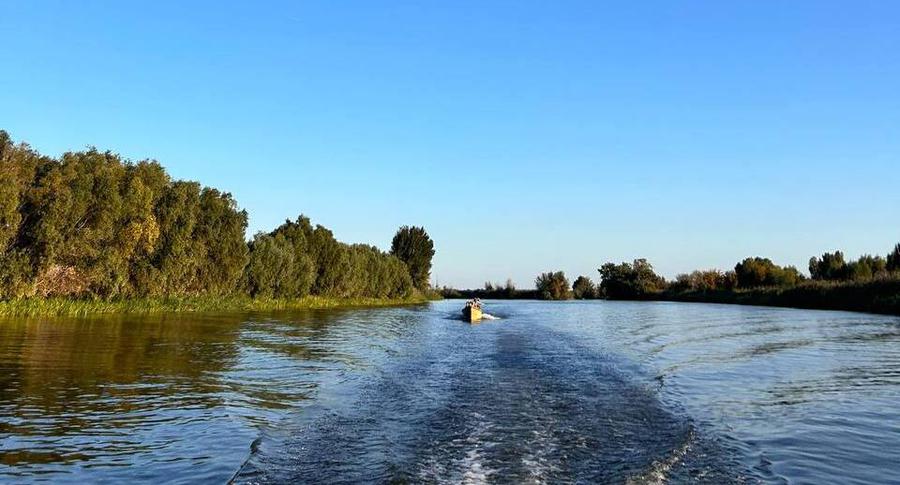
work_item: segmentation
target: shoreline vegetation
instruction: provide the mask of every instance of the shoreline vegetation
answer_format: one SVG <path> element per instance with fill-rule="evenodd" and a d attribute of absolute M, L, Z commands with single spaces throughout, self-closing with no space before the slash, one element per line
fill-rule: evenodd
<path fill-rule="evenodd" d="M 434 249 L 433 242 L 423 227 L 403 226 L 395 232 L 389 253 L 370 245 L 338 242 L 330 230 L 302 215 L 271 230 L 247 238 L 248 216 L 231 194 L 190 181 L 172 179 L 158 162 L 151 160 L 132 162 L 113 153 L 92 148 L 54 158 L 42 155 L 24 143 L 14 144 L 7 132 L 0 130 L 0 316 L 83 315 L 94 313 L 143 313 L 159 311 L 200 311 L 354 307 L 408 304 L 440 297 L 429 285 Z"/>
<path fill-rule="evenodd" d="M 569 299 L 592 299 L 713 303 L 851 311 L 895 315 L 900 315 L 900 243 L 886 257 L 865 255 L 856 260 L 846 261 L 842 252 L 837 251 L 810 258 L 808 277 L 792 266 L 779 266 L 767 258 L 755 257 L 743 259 L 733 270 L 700 270 L 678 276 L 671 282 L 656 273 L 646 259 L 638 259 L 630 263 L 606 263 L 599 269 L 600 283 L 596 284 L 586 276 L 579 276 L 571 285 L 562 271 L 543 273 L 536 278 L 534 290 L 517 290 L 509 279 L 505 285 L 486 283 L 483 289 L 459 290 L 445 287 L 440 291 L 445 298 L 518 299 L 564 300 Z"/>
<path fill-rule="evenodd" d="M 0 316 L 85 315 L 92 313 L 133 313 L 357 307 L 408 304 L 439 298 L 655 300 L 739 304 L 857 311 L 900 315 L 900 243 L 886 257 L 866 255 L 848 262 L 840 250 L 809 259 L 809 277 L 792 266 L 780 266 L 763 257 L 746 258 L 729 271 L 705 270 L 683 274 L 670 281 L 655 273 L 647 259 L 601 265 L 599 284 L 582 274 L 571 284 L 562 271 L 542 273 L 535 279 L 535 290 L 518 290 L 509 279 L 505 285 L 490 283 L 476 290 L 434 289 L 429 284 L 435 246 L 423 227 L 400 226 L 387 252 L 370 245 L 337 241 L 331 231 L 302 215 L 247 240 L 248 215 L 230 194 L 192 181 L 173 180 L 156 160 L 132 162 L 113 153 L 92 148 L 52 158 L 40 154 L 24 143 L 14 144 L 7 132 L 0 130 Z"/>
<path fill-rule="evenodd" d="M 666 292 L 648 298 L 648 300 L 684 302 L 732 304 L 810 309 L 849 311 L 893 315 L 900 315 L 900 278 L 859 282 L 830 283 L 806 282 L 788 288 L 771 287 L 751 289 Z"/>
<path fill-rule="evenodd" d="M 62 298 L 35 298 L 0 301 L 0 318 L 9 317 L 80 317 L 98 314 L 131 314 L 213 312 L 242 312 L 366 308 L 392 307 L 422 304 L 434 300 L 435 296 L 428 297 L 419 295 L 403 298 L 342 298 L 311 296 L 295 299 L 252 298 L 248 297 L 204 297 L 135 299 L 117 300 L 81 300 Z"/>

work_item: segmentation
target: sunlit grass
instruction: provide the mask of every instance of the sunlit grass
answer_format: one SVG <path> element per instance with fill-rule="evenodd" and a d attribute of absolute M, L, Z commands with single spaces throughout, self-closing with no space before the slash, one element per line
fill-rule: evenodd
<path fill-rule="evenodd" d="M 0 316 L 11 317 L 52 316 L 83 316 L 95 314 L 134 314 L 168 312 L 263 311 L 274 310 L 344 308 L 379 307 L 417 304 L 427 302 L 429 298 L 419 296 L 397 299 L 361 298 L 339 298 L 312 296 L 296 299 L 272 299 L 241 297 L 232 297 L 147 298 L 105 301 L 107 300 L 52 298 L 30 298 L 0 301 Z"/>

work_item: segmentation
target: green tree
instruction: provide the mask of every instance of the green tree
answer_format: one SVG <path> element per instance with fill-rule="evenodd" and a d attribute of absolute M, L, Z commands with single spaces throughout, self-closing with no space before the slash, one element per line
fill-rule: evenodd
<path fill-rule="evenodd" d="M 586 276 L 579 276 L 572 285 L 572 292 L 575 299 L 590 299 L 595 297 L 595 292 L 596 292 L 594 283 Z"/>
<path fill-rule="evenodd" d="M 694 271 L 689 274 L 681 274 L 677 275 L 676 280 L 670 285 L 670 289 L 677 291 L 707 291 L 732 289 L 736 286 L 735 275 L 733 272 L 724 272 L 717 270 L 699 270 Z"/>
<path fill-rule="evenodd" d="M 130 162 L 113 153 L 93 149 L 67 153 L 58 159 L 43 157 L 24 144 L 14 145 L 7 133 L 0 130 L 0 299 L 35 295 L 104 298 L 155 296 L 225 295 L 243 291 L 254 296 L 289 298 L 309 295 L 393 297 L 407 296 L 413 289 L 413 279 L 405 262 L 370 245 L 350 245 L 337 241 L 326 227 L 312 225 L 305 216 L 284 223 L 269 234 L 257 234 L 249 244 L 245 239 L 247 216 L 230 194 L 189 181 L 173 181 L 156 161 Z M 427 282 L 434 245 L 421 228 L 408 228 L 411 244 L 398 244 L 398 250 L 413 261 Z"/>
<path fill-rule="evenodd" d="M 248 221 L 247 211 L 238 211 L 236 202 L 229 193 L 223 193 L 213 188 L 205 188 L 200 194 L 200 205 L 199 222 L 195 229 L 194 238 L 196 244 L 205 249 L 203 261 L 199 268 L 198 277 L 201 291 L 205 293 L 220 294 L 230 294 L 236 290 L 244 269 L 247 263 L 248 249 L 244 239 Z"/>
<path fill-rule="evenodd" d="M 279 234 L 274 236 L 260 233 L 256 235 L 249 245 L 249 260 L 246 270 L 246 276 L 248 280 L 248 290 L 251 296 L 287 298 L 300 296 L 300 291 L 298 287 L 301 283 L 301 279 L 297 274 L 294 249 L 291 244 L 283 235 Z"/>
<path fill-rule="evenodd" d="M 52 162 L 49 158 L 41 156 L 27 145 L 23 144 L 15 145 L 6 131 L 0 130 L 0 299 L 27 296 L 31 293 L 34 275 L 32 254 L 28 238 L 30 231 L 28 216 L 30 212 L 29 203 L 29 193 L 32 189 L 35 176 Z"/>
<path fill-rule="evenodd" d="M 804 279 L 803 277 L 795 267 L 791 266 L 783 267 L 776 265 L 768 258 L 752 257 L 754 258 L 747 258 L 736 265 L 735 270 L 736 277 L 739 287 L 748 288 L 767 286 L 780 286 L 785 287 L 795 285 Z"/>
<path fill-rule="evenodd" d="M 651 264 L 645 259 L 637 259 L 630 263 L 624 263 L 618 264 L 606 263 L 598 270 L 601 275 L 600 291 L 604 297 L 616 299 L 640 298 L 663 290 L 666 285 L 665 279 L 655 273 Z"/>
<path fill-rule="evenodd" d="M 294 293 L 290 296 L 299 297 L 310 295 L 317 276 L 316 262 L 309 243 L 314 231 L 308 217 L 301 215 L 294 221 L 287 220 L 269 234 L 283 237 L 290 245 L 292 250 L 295 269 L 294 274 L 295 280 Z"/>
<path fill-rule="evenodd" d="M 841 251 L 836 251 L 833 253 L 825 253 L 819 258 L 815 257 L 811 258 L 809 264 L 809 269 L 812 279 L 819 280 L 840 280 L 847 279 L 849 275 L 848 266 Z"/>
<path fill-rule="evenodd" d="M 293 276 L 296 283 L 289 291 L 282 291 L 281 295 L 301 297 L 310 294 L 340 297 L 402 297 L 408 295 L 412 287 L 412 281 L 405 264 L 397 258 L 384 252 L 373 246 L 358 244 L 350 245 L 337 241 L 330 230 L 320 225 L 313 227 L 308 217 L 301 215 L 294 221 L 287 221 L 268 235 L 275 237 L 282 237 L 291 248 L 294 269 Z M 252 273 L 271 274 L 267 264 L 254 263 L 255 246 L 251 242 L 251 263 L 248 267 L 247 281 L 251 291 L 257 291 L 253 282 L 257 279 Z"/>
<path fill-rule="evenodd" d="M 855 281 L 871 279 L 877 275 L 885 273 L 887 264 L 885 258 L 880 256 L 864 255 L 857 260 L 848 263 L 846 269 L 846 277 L 851 280 Z"/>
<path fill-rule="evenodd" d="M 503 293 L 504 293 L 506 298 L 514 298 L 516 294 L 516 288 L 511 278 L 508 278 L 503 289 Z"/>
<path fill-rule="evenodd" d="M 561 270 L 556 272 L 549 272 L 540 274 L 535 281 L 535 286 L 540 297 L 546 300 L 562 300 L 571 298 L 569 281 Z"/>
<path fill-rule="evenodd" d="M 886 261 L 886 270 L 893 272 L 900 271 L 900 244 L 897 244 L 894 248 L 892 252 L 887 256 Z"/>
<path fill-rule="evenodd" d="M 348 295 L 348 277 L 350 273 L 350 260 L 347 248 L 335 239 L 332 232 L 321 225 L 317 225 L 312 234 L 310 241 L 310 250 L 316 257 L 317 277 L 313 292 L 318 295 L 339 297 Z"/>
<path fill-rule="evenodd" d="M 194 240 L 195 229 L 200 222 L 200 186 L 197 182 L 177 181 L 165 188 L 154 210 L 160 233 L 156 247 L 150 258 L 151 264 L 140 272 L 141 285 L 147 294 L 157 296 L 199 294 L 202 288 L 198 281 L 199 269 L 205 258 L 205 249 Z"/>
<path fill-rule="evenodd" d="M 84 152 L 65 153 L 59 163 L 51 165 L 48 170 L 37 178 L 35 189 L 32 193 L 32 207 L 37 218 L 32 234 L 38 272 L 37 285 L 39 294 L 76 296 L 86 294 L 108 297 L 117 295 L 129 277 L 118 242 L 120 214 L 122 210 L 122 188 L 125 176 L 125 167 L 121 159 L 110 153 L 90 149 Z"/>
<path fill-rule="evenodd" d="M 402 226 L 396 233 L 392 241 L 391 254 L 397 257 L 406 264 L 415 287 L 422 291 L 427 290 L 429 283 L 433 257 L 435 253 L 433 242 L 423 227 L 409 226 Z"/>

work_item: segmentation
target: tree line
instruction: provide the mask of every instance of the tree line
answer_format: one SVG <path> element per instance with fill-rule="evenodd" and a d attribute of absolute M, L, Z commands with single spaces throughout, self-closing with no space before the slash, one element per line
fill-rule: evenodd
<path fill-rule="evenodd" d="M 517 290 L 509 279 L 505 286 L 488 282 L 482 290 L 456 290 L 445 287 L 443 294 L 447 297 L 472 297 L 504 299 L 517 298 L 528 298 L 552 300 L 579 299 L 647 299 L 670 298 L 718 292 L 723 293 L 745 290 L 781 290 L 793 288 L 832 287 L 839 285 L 861 285 L 872 282 L 900 282 L 900 243 L 886 256 L 863 255 L 859 259 L 846 261 L 841 250 L 810 258 L 808 269 L 810 276 L 806 276 L 793 266 L 780 266 L 767 257 L 749 257 L 736 264 L 733 270 L 700 270 L 678 275 L 670 282 L 656 272 L 646 259 L 637 259 L 631 262 L 607 263 L 598 268 L 600 280 L 597 285 L 589 276 L 580 275 L 571 284 L 563 271 L 540 273 L 534 281 L 535 290 Z"/>
<path fill-rule="evenodd" d="M 131 162 L 111 152 L 94 149 L 66 153 L 57 159 L 42 155 L 25 144 L 15 144 L 5 131 L 0 130 L 0 299 L 55 297 L 117 299 L 121 298 L 248 295 L 256 297 L 294 298 L 307 296 L 397 298 L 428 290 L 434 243 L 422 227 L 402 226 L 394 236 L 390 253 L 364 244 L 347 244 L 336 240 L 331 231 L 301 215 L 266 233 L 260 233 L 246 241 L 248 215 L 230 194 L 191 181 L 173 180 L 159 163 L 152 161 Z"/>
<path fill-rule="evenodd" d="M 737 263 L 733 270 L 723 271 L 715 269 L 695 271 L 677 275 L 673 281 L 669 281 L 655 272 L 651 264 L 645 259 L 637 259 L 630 263 L 606 263 L 599 269 L 600 283 L 595 288 L 587 277 L 579 276 L 580 284 L 573 286 L 573 296 L 588 298 L 637 299 L 663 294 L 674 295 L 685 293 L 722 292 L 768 288 L 791 288 L 803 285 L 826 284 L 864 283 L 875 280 L 900 280 L 900 244 L 897 244 L 887 256 L 864 255 L 856 260 L 846 261 L 842 252 L 838 251 L 811 258 L 808 267 L 810 276 L 806 276 L 795 267 L 778 265 L 768 258 L 758 257 L 749 257 Z M 575 291 L 575 286 L 580 286 L 580 291 Z"/>

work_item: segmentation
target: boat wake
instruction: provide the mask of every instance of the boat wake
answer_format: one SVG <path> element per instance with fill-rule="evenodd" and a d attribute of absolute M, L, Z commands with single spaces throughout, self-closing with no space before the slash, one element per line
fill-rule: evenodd
<path fill-rule="evenodd" d="M 343 481 L 347 482 L 508 483 L 549 483 L 572 482 L 654 484 L 690 482 L 717 484 L 738 482 L 728 469 L 721 469 L 718 448 L 710 447 L 695 434 L 692 422 L 666 409 L 652 388 L 623 368 L 615 358 L 586 349 L 562 334 L 545 331 L 538 336 L 518 326 L 489 326 L 476 333 L 459 326 L 436 325 L 405 353 L 340 395 L 323 414 L 303 412 L 284 435 L 263 440 L 236 476 L 234 483 Z"/>
<path fill-rule="evenodd" d="M 500 318 L 491 314 L 483 313 L 482 315 L 482 319 L 485 320 L 499 320 Z"/>

